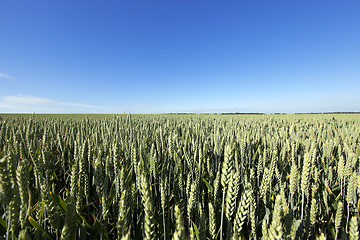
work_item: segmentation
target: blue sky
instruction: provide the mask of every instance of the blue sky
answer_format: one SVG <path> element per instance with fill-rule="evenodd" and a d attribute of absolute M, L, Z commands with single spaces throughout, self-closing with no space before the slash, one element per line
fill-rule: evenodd
<path fill-rule="evenodd" d="M 190 112 L 203 113 L 232 112 L 305 112 L 360 111 L 360 1 L 309 0 L 299 1 L 279 0 L 269 1 L 157 0 L 123 0 L 119 1 L 81 0 L 27 1 L 1 0 L 0 8 L 0 112 L 78 113 L 144 113 Z"/>

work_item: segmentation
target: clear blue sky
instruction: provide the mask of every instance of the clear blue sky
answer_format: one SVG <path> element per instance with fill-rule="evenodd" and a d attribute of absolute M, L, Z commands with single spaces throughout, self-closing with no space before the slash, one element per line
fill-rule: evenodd
<path fill-rule="evenodd" d="M 360 111 L 360 1 L 310 0 L 299 1 L 279 0 L 227 1 L 199 0 L 96 0 L 55 0 L 33 1 L 2 0 L 0 4 L 0 112 L 100 113 L 233 112 L 303 112 Z"/>

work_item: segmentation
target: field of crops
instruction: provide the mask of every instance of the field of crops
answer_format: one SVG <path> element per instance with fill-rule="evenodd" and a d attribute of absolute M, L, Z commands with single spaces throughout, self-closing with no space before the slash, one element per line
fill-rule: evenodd
<path fill-rule="evenodd" d="M 342 239 L 359 239 L 360 175 L 360 115 L 151 115 L 64 115 L 0 115 L 0 210 L 0 238 L 15 239 Z"/>

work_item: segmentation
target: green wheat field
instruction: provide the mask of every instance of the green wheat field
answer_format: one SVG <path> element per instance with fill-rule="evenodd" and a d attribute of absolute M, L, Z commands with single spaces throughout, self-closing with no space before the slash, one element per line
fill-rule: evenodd
<path fill-rule="evenodd" d="M 82 115 L 0 114 L 0 239 L 217 239 L 359 239 L 360 175 L 360 114 L 255 115 Z"/>

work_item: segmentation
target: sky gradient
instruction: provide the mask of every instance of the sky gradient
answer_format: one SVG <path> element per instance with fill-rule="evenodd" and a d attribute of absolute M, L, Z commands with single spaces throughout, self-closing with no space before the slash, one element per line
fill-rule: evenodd
<path fill-rule="evenodd" d="M 276 113 L 351 111 L 360 111 L 360 1 L 316 1 L 312 0 L 296 1 L 275 1 L 149 0 L 96 1 L 92 0 L 31 1 L 1 0 L 0 8 L 0 112 L 45 113 L 158 113 L 181 112 L 209 113 L 230 112 L 255 112 Z"/>

